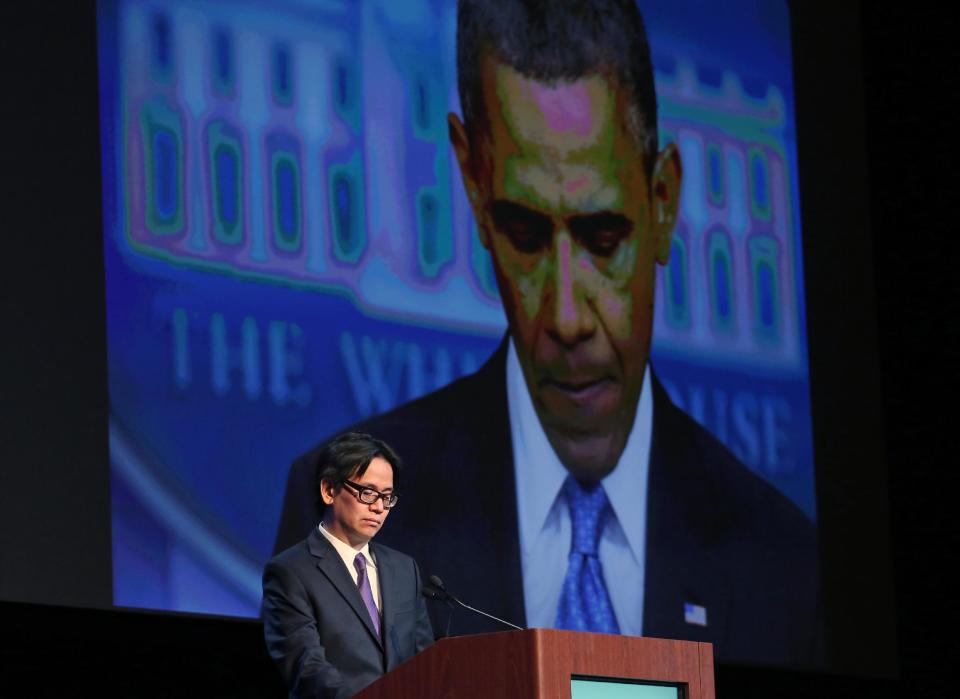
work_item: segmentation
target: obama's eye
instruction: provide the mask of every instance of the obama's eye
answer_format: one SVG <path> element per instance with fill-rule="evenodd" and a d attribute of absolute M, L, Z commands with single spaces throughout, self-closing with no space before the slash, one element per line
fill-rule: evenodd
<path fill-rule="evenodd" d="M 547 216 L 528 208 L 511 202 L 497 201 L 490 206 L 490 214 L 497 231 L 507 236 L 513 245 L 519 252 L 532 253 L 548 248 L 550 244 L 553 231 L 552 221 Z"/>
<path fill-rule="evenodd" d="M 571 234 L 592 254 L 603 257 L 607 257 L 613 254 L 625 238 L 629 236 L 633 229 L 633 224 L 628 218 L 620 214 L 604 212 L 594 214 L 573 216 L 568 223 Z"/>

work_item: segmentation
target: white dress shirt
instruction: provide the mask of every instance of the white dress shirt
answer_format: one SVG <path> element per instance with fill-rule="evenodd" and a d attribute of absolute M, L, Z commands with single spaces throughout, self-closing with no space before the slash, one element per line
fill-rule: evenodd
<path fill-rule="evenodd" d="M 358 574 L 354 562 L 357 553 L 363 553 L 366 560 L 366 569 L 376 607 L 381 610 L 379 581 L 376 562 L 369 549 L 368 542 L 359 548 L 355 548 L 342 541 L 325 529 L 321 523 L 318 527 L 321 533 L 334 547 L 346 566 L 356 586 L 358 579 Z"/>
<path fill-rule="evenodd" d="M 571 521 L 566 500 L 561 494 L 561 487 L 568 474 L 548 440 L 536 414 L 512 339 L 509 343 L 506 376 L 508 404 L 513 450 L 526 620 L 529 627 L 554 627 L 571 545 Z M 616 467 L 602 482 L 613 512 L 602 532 L 598 553 L 611 602 L 622 634 L 640 636 L 643 629 L 643 613 L 648 472 L 653 410 L 650 370 L 647 366 L 635 419 L 624 450 Z"/>

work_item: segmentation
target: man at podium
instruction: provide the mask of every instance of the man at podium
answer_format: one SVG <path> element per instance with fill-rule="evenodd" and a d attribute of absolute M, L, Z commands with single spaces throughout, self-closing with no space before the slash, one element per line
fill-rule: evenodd
<path fill-rule="evenodd" d="M 818 563 L 815 526 L 790 500 L 744 466 L 720 442 L 672 403 L 649 361 L 656 266 L 668 263 L 684 172 L 676 145 L 659 146 L 653 69 L 643 21 L 634 0 L 581 1 L 461 0 L 458 7 L 457 70 L 463 116 L 449 115 L 449 132 L 482 243 L 490 251 L 510 331 L 482 369 L 440 390 L 362 424 L 360 428 L 398 444 L 408 459 L 416 503 L 399 513 L 389 534 L 470 603 L 519 624 L 714 642 L 721 659 L 801 665 L 815 664 L 819 657 Z M 309 497 L 318 462 L 316 449 L 297 459 L 291 467 L 277 541 L 278 548 L 299 537 L 316 515 Z M 474 618 L 457 618 L 455 632 L 491 630 Z"/>
<path fill-rule="evenodd" d="M 289 688 L 291 697 L 317 697 L 340 699 L 351 696 L 433 642 L 433 633 L 422 594 L 419 570 L 412 558 L 372 541 L 399 500 L 394 486 L 401 459 L 387 444 L 363 433 L 346 433 L 328 443 L 319 457 L 317 492 L 325 507 L 323 518 L 306 539 L 269 560 L 264 572 L 262 616 L 267 647 Z"/>

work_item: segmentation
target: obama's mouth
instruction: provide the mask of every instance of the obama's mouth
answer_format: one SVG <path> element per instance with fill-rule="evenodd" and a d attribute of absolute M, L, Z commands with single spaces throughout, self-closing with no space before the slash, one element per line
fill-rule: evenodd
<path fill-rule="evenodd" d="M 609 376 L 588 376 L 580 375 L 544 379 L 539 382 L 539 393 L 543 407 L 553 416 L 565 422 L 569 420 L 580 420 L 608 416 L 616 410 L 620 397 L 620 384 Z"/>

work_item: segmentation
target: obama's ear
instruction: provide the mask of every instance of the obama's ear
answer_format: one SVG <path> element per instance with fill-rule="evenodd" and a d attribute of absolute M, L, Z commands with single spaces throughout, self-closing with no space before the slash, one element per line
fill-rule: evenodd
<path fill-rule="evenodd" d="M 653 207 L 653 221 L 656 244 L 656 259 L 659 264 L 664 265 L 669 262 L 673 232 L 678 218 L 682 178 L 682 164 L 679 152 L 675 144 L 669 143 L 658 153 L 651 178 L 651 203 Z"/>
<path fill-rule="evenodd" d="M 448 116 L 448 128 L 450 141 L 455 152 L 467 196 L 477 224 L 477 228 L 481 243 L 489 250 L 489 236 L 486 230 L 484 215 L 485 211 L 483 207 L 481 194 L 475 171 L 470 141 L 465 125 L 457 114 L 450 112 Z"/>

